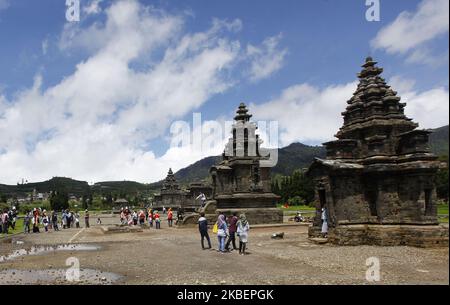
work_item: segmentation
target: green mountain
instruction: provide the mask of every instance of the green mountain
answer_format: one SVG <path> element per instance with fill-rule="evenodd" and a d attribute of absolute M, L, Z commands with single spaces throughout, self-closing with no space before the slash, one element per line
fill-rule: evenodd
<path fill-rule="evenodd" d="M 47 181 L 22 184 L 14 185 L 6 185 L 0 184 L 0 194 L 12 196 L 26 196 L 27 194 L 31 194 L 35 189 L 37 193 L 47 193 L 57 189 L 63 188 L 69 193 L 77 196 L 81 196 L 89 192 L 90 188 L 87 182 L 74 180 L 70 178 L 60 177 L 55 177 Z"/>
<path fill-rule="evenodd" d="M 432 133 L 430 136 L 429 140 L 431 149 L 435 154 L 439 156 L 444 156 L 442 155 L 448 156 L 449 154 L 449 125 L 435 129 L 431 129 Z"/>

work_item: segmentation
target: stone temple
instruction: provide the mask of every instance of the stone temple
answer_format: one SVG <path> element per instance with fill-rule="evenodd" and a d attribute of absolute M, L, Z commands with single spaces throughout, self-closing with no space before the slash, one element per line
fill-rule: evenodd
<path fill-rule="evenodd" d="M 326 206 L 329 229 L 329 242 L 345 245 L 370 244 L 383 245 L 448 246 L 448 230 L 438 225 L 434 179 L 439 166 L 436 156 L 430 153 L 428 142 L 429 131 L 417 129 L 418 125 L 404 114 L 405 103 L 400 103 L 401 99 L 380 75 L 383 71 L 372 58 L 368 56 L 359 75 L 359 84 L 356 91 L 347 103 L 346 111 L 342 113 L 344 120 L 344 124 L 335 136 L 337 140 L 326 143 L 327 159 L 316 159 L 310 167 L 307 174 L 315 180 L 317 211 L 313 226 L 309 230 L 310 238 L 320 234 L 321 221 L 320 210 Z"/>
<path fill-rule="evenodd" d="M 223 154 L 223 160 L 217 165 L 213 166 L 210 170 L 213 188 L 213 197 L 217 208 L 216 213 L 223 212 L 227 215 L 231 215 L 234 212 L 246 214 L 247 218 L 251 224 L 271 223 L 279 223 L 283 222 L 283 212 L 275 206 L 279 197 L 271 192 L 271 187 L 270 166 L 265 166 L 263 161 L 267 161 L 268 157 L 262 156 L 261 147 L 262 141 L 256 133 L 257 125 L 249 119 L 253 116 L 249 114 L 245 104 L 241 103 L 234 119 L 235 121 L 232 127 L 232 138 L 230 138 Z"/>

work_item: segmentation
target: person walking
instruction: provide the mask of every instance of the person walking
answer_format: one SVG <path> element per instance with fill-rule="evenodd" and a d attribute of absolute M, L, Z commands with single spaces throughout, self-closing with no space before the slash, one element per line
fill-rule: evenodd
<path fill-rule="evenodd" d="M 222 253 L 225 253 L 225 240 L 227 236 L 227 225 L 225 220 L 225 216 L 224 214 L 220 214 L 217 221 L 217 225 L 218 231 L 217 233 L 218 237 L 219 247 L 218 251 Z"/>
<path fill-rule="evenodd" d="M 225 248 L 228 252 L 229 250 L 230 243 L 231 243 L 233 247 L 231 250 L 237 250 L 235 237 L 237 229 L 237 225 L 238 219 L 237 214 L 235 211 L 232 216 L 230 216 L 228 221 L 229 225 L 229 235 Z"/>
<path fill-rule="evenodd" d="M 201 245 L 203 250 L 212 248 L 210 238 L 208 232 L 208 222 L 206 218 L 205 219 L 205 214 L 203 211 L 201 214 L 200 212 L 200 217 L 198 221 L 198 225 L 201 238 Z M 208 248 L 205 248 L 204 243 L 204 239 L 206 239 L 208 243 Z"/>
<path fill-rule="evenodd" d="M 16 222 L 17 216 L 17 211 L 15 206 L 13 206 L 11 210 L 8 213 L 9 225 L 14 231 Z"/>
<path fill-rule="evenodd" d="M 171 227 L 172 227 L 173 221 L 173 215 L 172 208 L 169 208 L 168 213 L 168 226 Z"/>
<path fill-rule="evenodd" d="M 246 218 L 245 214 L 241 214 L 237 223 L 237 233 L 239 237 L 239 254 L 241 255 L 245 255 L 246 253 L 246 248 L 248 241 L 248 232 L 250 228 L 250 226 Z"/>
<path fill-rule="evenodd" d="M 85 227 L 88 228 L 90 227 L 89 222 L 90 214 L 89 216 L 89 211 L 87 210 L 85 210 L 84 221 L 85 219 Z"/>

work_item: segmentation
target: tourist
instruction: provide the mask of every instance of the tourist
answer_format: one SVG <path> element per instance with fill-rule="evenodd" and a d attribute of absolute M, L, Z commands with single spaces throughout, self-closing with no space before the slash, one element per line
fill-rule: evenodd
<path fill-rule="evenodd" d="M 66 210 L 67 226 L 68 229 L 69 227 L 70 229 L 73 218 L 72 212 L 71 212 L 68 210 Z"/>
<path fill-rule="evenodd" d="M 29 234 L 31 230 L 30 227 L 31 219 L 32 217 L 30 212 L 28 211 L 26 211 L 24 218 L 24 223 L 23 225 L 24 229 L 24 233 L 28 233 Z"/>
<path fill-rule="evenodd" d="M 85 227 L 88 228 L 90 227 L 89 222 L 90 214 L 89 216 L 89 211 L 87 210 L 85 210 L 85 216 L 84 214 L 85 223 Z"/>
<path fill-rule="evenodd" d="M 97 220 L 97 225 L 101 225 L 102 223 L 101 219 L 99 216 Z"/>
<path fill-rule="evenodd" d="M 138 223 L 138 215 L 136 211 L 133 211 L 132 216 L 133 225 L 137 225 Z"/>
<path fill-rule="evenodd" d="M 77 212 L 75 212 L 74 216 L 75 224 L 76 228 L 80 228 L 80 223 L 79 218 L 80 220 L 80 214 Z"/>
<path fill-rule="evenodd" d="M 299 212 L 298 211 L 295 217 L 294 216 L 294 221 L 297 222 L 303 222 L 304 220 L 304 219 L 301 213 Z"/>
<path fill-rule="evenodd" d="M 57 212 L 54 210 L 53 209 L 51 219 L 53 226 L 54 231 L 59 231 L 58 223 L 58 219 Z"/>
<path fill-rule="evenodd" d="M 13 206 L 11 210 L 8 213 L 9 225 L 14 231 L 16 222 L 17 215 L 17 211 L 15 206 Z"/>
<path fill-rule="evenodd" d="M 139 222 L 140 226 L 143 226 L 145 223 L 146 216 L 143 210 L 140 210 L 138 217 L 139 215 Z"/>
<path fill-rule="evenodd" d="M 153 212 L 150 208 L 148 215 L 148 219 L 150 229 L 151 228 L 153 227 Z"/>
<path fill-rule="evenodd" d="M 229 225 L 229 235 L 228 240 L 225 247 L 228 252 L 229 250 L 230 243 L 232 243 L 233 249 L 230 250 L 237 250 L 235 238 L 235 236 L 237 228 L 238 217 L 236 212 L 234 212 L 232 216 L 230 216 L 228 221 Z"/>
<path fill-rule="evenodd" d="M 34 207 L 33 212 L 32 224 L 33 226 L 33 233 L 39 233 L 39 222 L 40 224 L 39 217 L 39 211 L 35 208 Z"/>
<path fill-rule="evenodd" d="M 161 227 L 160 219 L 160 215 L 159 215 L 158 211 L 155 211 L 154 216 L 152 217 L 154 217 L 156 229 L 160 229 Z"/>
<path fill-rule="evenodd" d="M 166 212 L 166 209 L 163 205 L 163 209 L 161 210 L 163 210 L 163 214 L 167 213 Z"/>
<path fill-rule="evenodd" d="M 2 231 L 4 234 L 8 234 L 9 220 L 8 209 L 4 209 L 4 211 L 1 216 L 2 220 Z"/>
<path fill-rule="evenodd" d="M 168 213 L 168 226 L 171 227 L 172 227 L 173 221 L 173 213 L 171 208 L 169 208 Z"/>
<path fill-rule="evenodd" d="M 322 226 L 321 231 L 322 237 L 325 238 L 327 237 L 328 229 L 327 212 L 326 208 L 322 208 L 321 218 L 322 222 Z"/>
<path fill-rule="evenodd" d="M 246 218 L 245 214 L 241 214 L 240 217 L 239 221 L 237 223 L 237 233 L 239 237 L 239 254 L 241 255 L 245 255 L 246 253 L 246 248 L 248 241 L 248 232 L 250 228 L 249 224 Z"/>
<path fill-rule="evenodd" d="M 212 248 L 210 238 L 208 232 L 208 222 L 206 218 L 205 217 L 205 213 L 201 211 L 200 216 L 198 223 L 199 230 L 201 237 L 201 245 L 203 250 Z M 208 248 L 205 248 L 204 243 L 204 241 L 205 237 L 208 243 Z"/>
<path fill-rule="evenodd" d="M 219 247 L 218 251 L 222 253 L 225 253 L 225 240 L 227 236 L 227 226 L 224 214 L 220 214 L 217 221 L 217 225 L 218 231 L 217 233 L 218 237 Z"/>
<path fill-rule="evenodd" d="M 206 197 L 204 193 L 200 193 L 200 195 L 196 197 L 196 200 L 200 199 L 201 201 L 201 208 L 204 208 L 205 207 L 207 198 Z"/>
<path fill-rule="evenodd" d="M 48 228 L 49 222 L 50 222 L 48 217 L 46 213 L 46 210 L 44 210 L 42 214 L 42 222 L 44 226 L 45 232 L 49 233 L 48 232 Z"/>
<path fill-rule="evenodd" d="M 65 210 L 63 210 L 61 220 L 62 218 L 62 225 L 63 229 L 66 229 L 67 227 L 67 215 Z"/>

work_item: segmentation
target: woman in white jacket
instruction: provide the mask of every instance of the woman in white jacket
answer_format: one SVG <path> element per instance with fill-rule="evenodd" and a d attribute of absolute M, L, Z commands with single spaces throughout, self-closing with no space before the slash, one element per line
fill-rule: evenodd
<path fill-rule="evenodd" d="M 248 241 L 248 232 L 250 228 L 249 224 L 246 218 L 245 214 L 241 214 L 240 217 L 239 221 L 237 223 L 237 234 L 239 237 L 239 254 L 241 255 L 245 255 L 246 246 Z"/>

